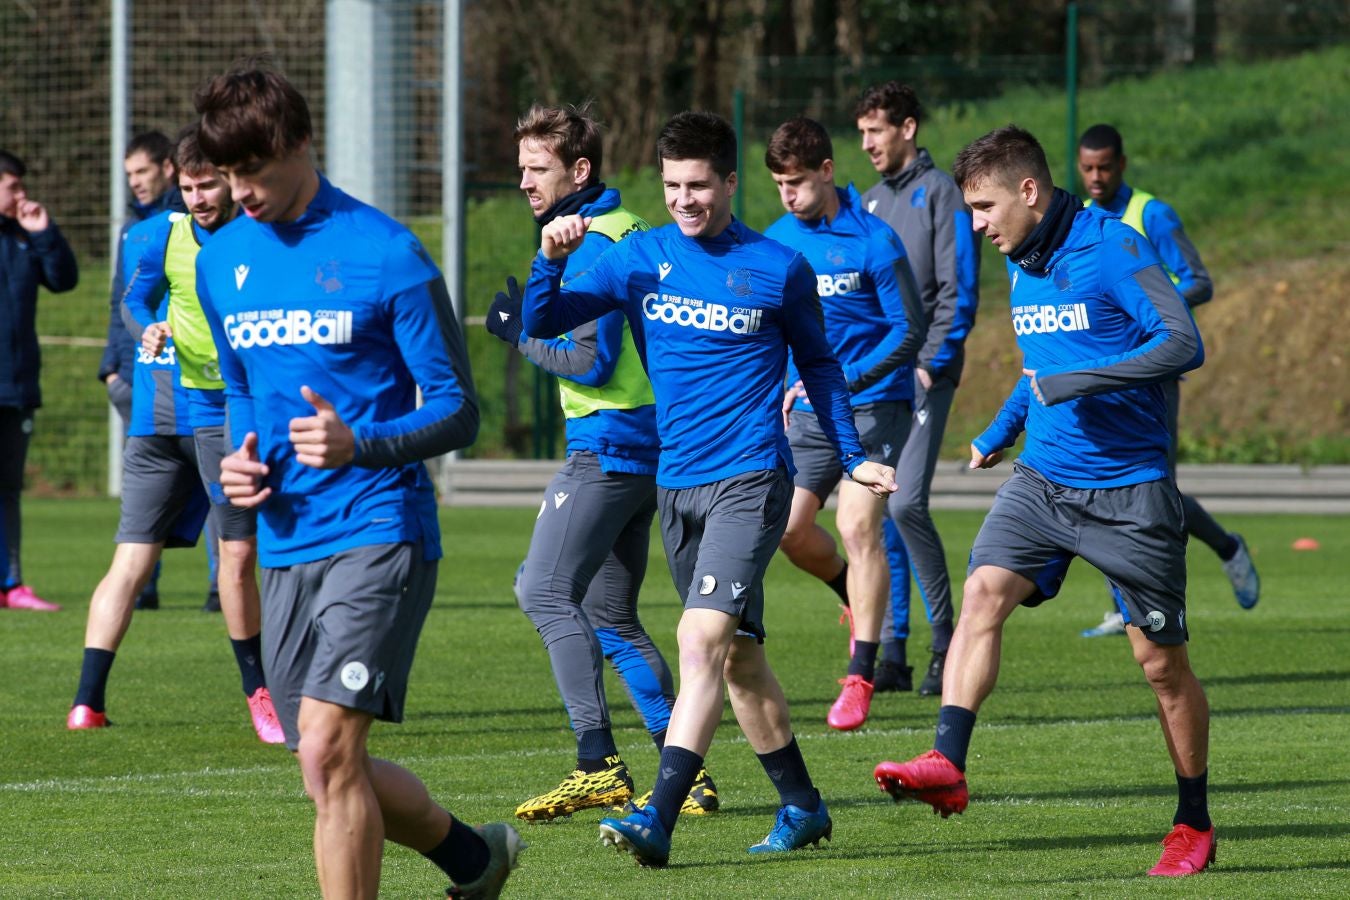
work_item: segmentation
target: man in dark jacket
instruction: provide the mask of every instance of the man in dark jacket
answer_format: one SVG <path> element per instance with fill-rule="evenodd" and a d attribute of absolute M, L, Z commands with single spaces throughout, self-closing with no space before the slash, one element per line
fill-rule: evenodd
<path fill-rule="evenodd" d="M 36 327 L 36 311 L 39 285 L 58 293 L 75 288 L 79 273 L 73 252 L 43 206 L 27 197 L 23 179 L 28 169 L 21 159 L 0 149 L 0 381 L 0 534 L 4 544 L 0 567 L 0 607 L 48 611 L 57 610 L 59 606 L 41 599 L 22 581 L 20 499 L 27 449 L 33 427 L 34 410 L 41 405 L 39 379 L 40 359 Z"/>

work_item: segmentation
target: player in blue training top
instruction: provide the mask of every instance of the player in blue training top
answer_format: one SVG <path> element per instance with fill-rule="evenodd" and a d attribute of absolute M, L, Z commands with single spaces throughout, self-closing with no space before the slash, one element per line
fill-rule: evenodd
<path fill-rule="evenodd" d="M 324 897 L 376 897 L 385 838 L 420 851 L 447 873 L 460 896 L 497 896 L 521 846 L 517 834 L 506 824 L 470 829 L 435 803 L 413 773 L 368 754 L 367 736 L 374 719 L 400 721 L 416 643 L 432 601 L 441 549 L 435 497 L 423 459 L 471 444 L 477 432 L 478 412 L 463 341 L 441 274 L 416 238 L 392 219 L 332 186 L 310 163 L 311 125 L 306 101 L 287 80 L 269 69 L 254 66 L 215 76 L 196 95 L 202 151 L 221 172 L 246 214 L 222 229 L 197 255 L 197 291 L 215 338 L 227 394 L 231 435 L 238 449 L 222 461 L 222 485 L 234 504 L 258 508 L 265 668 L 288 747 L 295 752 L 317 815 L 314 857 Z"/>
<path fill-rule="evenodd" d="M 1088 196 L 1087 205 L 1098 205 L 1123 219 L 1124 223 L 1145 236 L 1154 247 L 1174 284 L 1192 309 L 1212 299 L 1213 283 L 1174 209 L 1160 199 L 1123 183 L 1126 161 L 1121 134 L 1111 125 L 1099 124 L 1088 128 L 1079 139 L 1078 166 Z M 1202 540 L 1221 560 L 1239 606 L 1252 609 L 1260 598 L 1260 580 L 1243 537 L 1222 527 L 1195 498 L 1183 493 L 1181 497 L 1187 533 Z M 1169 430 L 1173 438 L 1169 448 L 1169 463 L 1175 478 L 1180 398 L 1180 379 L 1163 383 L 1168 409 Z M 1085 638 L 1125 633 L 1124 617 L 1117 600 L 1099 625 L 1081 632 Z"/>
<path fill-rule="evenodd" d="M 771 137 L 764 157 L 787 211 L 764 234 L 802 253 L 816 275 L 826 334 L 847 379 L 854 420 L 868 458 L 894 468 L 909 431 L 914 393 L 913 364 L 926 332 L 918 288 L 899 238 L 887 224 L 864 210 L 856 190 L 835 187 L 832 144 L 824 126 L 801 116 L 781 124 Z M 836 452 L 821 431 L 793 366 L 789 367 L 784 409 L 796 473 L 792 510 L 781 547 L 795 565 L 827 582 L 847 581 L 845 600 L 854 636 L 847 676 L 826 720 L 833 729 L 852 730 L 862 726 L 868 717 L 883 616 L 890 592 L 889 568 L 880 530 L 887 503 L 863 486 L 842 480 Z M 839 555 L 832 535 L 814 521 L 837 484 L 839 488 L 837 525 L 848 556 L 847 565 Z"/>
<path fill-rule="evenodd" d="M 120 304 L 129 329 L 143 335 L 138 352 L 132 435 L 126 448 L 127 485 L 123 492 L 123 516 L 114 564 L 91 600 L 80 685 L 67 723 L 72 729 L 107 725 L 104 700 L 110 665 L 131 620 L 133 595 L 126 592 L 132 583 L 143 584 L 157 564 L 175 510 L 186 502 L 193 511 L 202 498 L 192 481 L 183 482 L 183 470 L 200 475 L 200 485 L 207 489 L 222 548 L 219 582 L 227 628 L 255 731 L 266 744 L 284 742 L 263 674 L 253 540 L 253 511 L 230 506 L 216 483 L 223 449 L 224 392 L 220 389 L 218 410 L 197 397 L 205 392 L 192 386 L 202 377 L 201 345 L 210 353 L 213 373 L 215 350 L 194 291 L 196 257 L 200 247 L 231 220 L 237 209 L 221 176 L 200 154 L 193 125 L 180 134 L 174 152 L 177 186 L 190 213 L 167 211 L 131 228 L 123 242 L 129 263 Z M 147 437 L 168 422 L 176 423 L 173 433 Z M 189 327 L 184 318 L 188 309 L 196 309 L 196 327 Z M 165 318 L 180 324 L 172 344 Z M 203 421 L 203 408 L 212 410 L 211 420 Z M 217 474 L 207 477 L 209 465 Z"/>
<path fill-rule="evenodd" d="M 974 215 L 974 225 L 1008 257 L 1012 326 L 1023 357 L 1023 376 L 993 423 L 972 445 L 971 468 L 994 466 L 1025 426 L 1027 442 L 1011 477 L 999 491 L 971 552 L 961 611 L 949 653 L 935 748 L 905 764 L 883 762 L 874 769 L 878 784 L 898 800 L 908 796 L 928 803 L 944 816 L 962 812 L 969 801 L 964 771 L 976 712 L 997 681 L 1003 623 L 1019 604 L 1036 605 L 1056 595 L 1072 558 L 1079 556 L 1104 572 L 1130 613 L 1128 633 L 1134 655 L 1158 698 L 1161 724 L 1176 772 L 1179 799 L 1173 827 L 1154 875 L 1189 875 L 1213 861 L 1215 838 L 1207 807 L 1208 706 L 1187 655 L 1185 537 L 1179 498 L 1167 464 L 1169 437 L 1162 383 L 1200 365 L 1204 354 L 1193 319 L 1148 242 L 1118 220 L 1054 187 L 1043 151 L 1033 136 L 1012 124 L 974 141 L 957 156 L 953 172 Z"/>
<path fill-rule="evenodd" d="M 833 827 L 827 808 L 813 785 L 789 723 L 786 699 L 764 655 L 763 576 L 783 533 L 790 506 L 792 463 L 781 415 L 783 381 L 789 347 L 843 470 L 881 495 L 894 489 L 891 469 L 866 460 L 852 422 L 845 379 L 823 333 L 814 277 L 801 255 L 741 225 L 730 213 L 735 186 L 736 135 L 729 124 L 711 113 L 685 112 L 665 123 L 657 142 L 666 204 L 675 224 L 632 235 L 605 251 L 588 270 L 561 286 L 567 256 L 582 245 L 590 220 L 578 215 L 560 217 L 545 227 L 524 297 L 525 334 L 549 339 L 614 310 L 624 311 L 654 391 L 661 450 L 657 479 L 661 528 L 674 583 L 685 604 L 679 626 L 680 686 L 650 804 L 621 819 L 601 820 L 602 841 L 633 853 L 643 866 L 666 866 L 677 814 L 698 774 L 720 718 L 725 685 L 742 729 L 780 795 L 782 805 L 772 831 L 751 853 L 788 851 L 829 837 Z"/>
<path fill-rule="evenodd" d="M 614 742 L 603 679 L 604 660 L 609 658 L 659 750 L 663 746 L 675 693 L 669 666 L 638 618 L 637 603 L 649 556 L 650 528 L 656 509 L 656 475 L 659 447 L 653 394 L 622 312 L 614 311 L 555 340 L 537 340 L 522 336 L 519 289 L 511 278 L 507 292 L 498 294 L 486 317 L 487 328 L 541 368 L 558 376 L 567 434 L 567 460 L 546 489 L 525 561 L 518 572 L 516 592 L 521 607 L 541 635 L 577 741 L 576 768 L 556 788 L 520 803 L 516 816 L 542 822 L 583 808 L 620 806 L 634 795 L 632 777 Z M 515 127 L 522 188 L 541 228 L 560 216 L 577 214 L 592 219 L 583 244 L 567 258 L 566 272 L 579 274 L 613 243 L 650 226 L 621 206 L 619 194 L 599 180 L 604 148 L 601 131 L 587 108 L 532 107 Z M 683 812 L 699 815 L 719 807 L 716 785 L 701 771 L 684 804 Z"/>

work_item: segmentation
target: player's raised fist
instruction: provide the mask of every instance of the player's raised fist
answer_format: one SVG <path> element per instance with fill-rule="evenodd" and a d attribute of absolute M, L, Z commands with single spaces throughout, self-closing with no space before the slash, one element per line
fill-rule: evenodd
<path fill-rule="evenodd" d="M 338 468 L 350 462 L 354 458 L 355 444 L 353 432 L 340 417 L 331 403 L 307 386 L 301 386 L 301 396 L 315 409 L 315 415 L 290 419 L 289 425 L 289 437 L 295 449 L 298 462 L 312 467 L 327 469 Z"/>
<path fill-rule="evenodd" d="M 234 506 L 257 507 L 271 495 L 271 487 L 262 487 L 261 480 L 269 471 L 268 466 L 260 461 L 257 450 L 257 433 L 249 432 L 240 448 L 221 460 L 221 488 Z"/>
<path fill-rule="evenodd" d="M 541 250 L 548 259 L 560 259 L 570 254 L 579 247 L 592 220 L 590 216 L 571 215 L 556 218 L 543 228 L 541 236 Z"/>

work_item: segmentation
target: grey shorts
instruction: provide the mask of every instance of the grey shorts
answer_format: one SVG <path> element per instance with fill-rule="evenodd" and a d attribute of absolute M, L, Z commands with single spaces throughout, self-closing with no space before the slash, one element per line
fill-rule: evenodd
<path fill-rule="evenodd" d="M 837 450 L 824 433 L 814 411 L 797 409 L 790 416 L 787 434 L 797 473 L 794 479 L 795 486 L 813 492 L 823 505 L 843 477 Z M 909 401 L 890 401 L 862 405 L 853 409 L 853 417 L 865 453 L 868 459 L 894 468 L 907 439 L 910 428 L 912 407 Z"/>
<path fill-rule="evenodd" d="M 204 526 L 209 507 L 198 472 L 194 445 L 191 436 L 128 436 L 123 453 L 123 477 L 119 527 L 114 539 L 116 543 L 164 544 L 167 548 L 195 546 Z"/>
<path fill-rule="evenodd" d="M 1189 638 L 1185 622 L 1186 568 L 1186 540 L 1180 496 L 1170 478 L 1114 488 L 1082 489 L 1055 484 L 1030 468 L 1015 462 L 1013 476 L 1000 488 L 972 548 L 968 573 L 981 566 L 995 566 L 1015 572 L 1033 582 L 1037 589 L 1023 605 L 1034 606 L 1057 595 L 1072 560 L 1078 556 L 1103 572 L 1125 609 L 1128 621 L 1139 626 L 1149 639 L 1162 644 L 1182 644 Z"/>
<path fill-rule="evenodd" d="M 194 429 L 194 439 L 200 476 L 211 504 L 211 517 L 219 539 L 228 541 L 245 540 L 255 536 L 257 529 L 257 512 L 255 508 L 245 508 L 232 505 L 224 493 L 220 482 L 221 472 L 221 462 L 228 450 L 224 425 L 201 427 Z"/>
<path fill-rule="evenodd" d="M 355 547 L 314 562 L 262 570 L 262 646 L 268 685 L 290 750 L 299 745 L 298 716 L 302 696 L 368 713 L 381 721 L 402 721 L 407 684 L 418 639 L 434 595 L 438 561 L 423 561 L 420 544 L 400 543 Z"/>
<path fill-rule="evenodd" d="M 763 577 L 786 528 L 792 496 L 792 483 L 785 469 L 752 471 L 698 487 L 679 489 L 658 489 L 658 505 L 663 541 L 676 590 L 683 598 L 684 607 L 718 610 L 739 619 L 739 631 L 763 641 L 765 635 Z"/>

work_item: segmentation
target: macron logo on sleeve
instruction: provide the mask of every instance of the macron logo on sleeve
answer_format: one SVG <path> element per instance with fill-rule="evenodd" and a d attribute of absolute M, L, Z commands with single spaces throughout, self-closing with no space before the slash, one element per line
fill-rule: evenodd
<path fill-rule="evenodd" d="M 249 265 L 241 264 L 234 268 L 234 273 L 237 290 L 241 290 L 247 278 L 250 271 Z"/>

